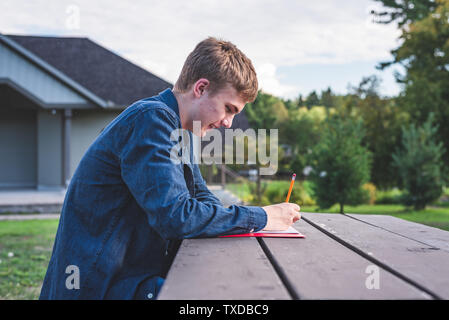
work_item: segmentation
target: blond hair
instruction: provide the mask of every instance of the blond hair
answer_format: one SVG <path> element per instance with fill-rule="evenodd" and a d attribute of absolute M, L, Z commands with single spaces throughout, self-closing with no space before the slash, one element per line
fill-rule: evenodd
<path fill-rule="evenodd" d="M 207 78 L 210 82 L 210 93 L 213 95 L 228 84 L 232 85 L 242 99 L 247 102 L 253 102 L 257 96 L 258 88 L 258 83 L 255 70 L 250 59 L 233 44 L 227 41 L 217 39 L 213 37 L 209 37 L 199 43 L 186 59 L 180 75 L 176 82 L 173 90 L 182 93 L 188 91 L 195 82 L 201 78 Z"/>

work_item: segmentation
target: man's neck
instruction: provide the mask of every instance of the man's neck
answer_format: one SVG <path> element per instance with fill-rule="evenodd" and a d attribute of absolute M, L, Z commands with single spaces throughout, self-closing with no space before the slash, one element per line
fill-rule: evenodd
<path fill-rule="evenodd" d="M 181 122 L 182 128 L 185 129 L 189 129 L 189 123 L 190 119 L 189 114 L 187 109 L 186 111 L 186 107 L 188 104 L 188 98 L 185 94 L 177 92 L 172 90 L 173 93 L 177 101 L 179 114 Z"/>

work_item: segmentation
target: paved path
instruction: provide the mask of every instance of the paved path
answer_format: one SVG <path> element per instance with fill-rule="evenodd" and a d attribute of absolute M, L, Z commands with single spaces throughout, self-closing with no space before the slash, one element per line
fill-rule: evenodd
<path fill-rule="evenodd" d="M 37 205 L 58 204 L 62 204 L 64 200 L 65 194 L 65 189 L 59 189 L 57 190 L 16 190 L 0 191 L 0 206 L 27 205 Z"/>
<path fill-rule="evenodd" d="M 42 212 L 41 213 L 33 214 L 19 213 L 21 214 L 8 214 L 0 215 L 0 221 L 5 220 L 20 220 L 43 219 L 55 219 L 59 218 L 59 213 L 55 213 L 58 206 L 62 206 L 65 194 L 65 191 L 39 191 L 30 190 L 26 191 L 4 191 L 0 192 L 0 207 L 7 208 L 15 207 L 15 212 L 22 211 L 30 211 L 26 208 L 32 208 L 32 211 Z M 209 186 L 210 191 L 216 195 L 222 202 L 225 207 L 229 206 L 233 204 L 242 204 L 239 198 L 234 195 L 220 186 Z M 52 207 L 52 212 L 45 212 L 48 207 Z"/>
<path fill-rule="evenodd" d="M 42 214 L 49 213 L 59 213 L 61 210 L 65 195 L 65 189 L 57 189 L 55 190 L 16 190 L 0 191 L 0 213 L 38 213 Z"/>
<path fill-rule="evenodd" d="M 220 186 L 208 186 L 209 190 L 216 196 L 217 196 L 220 200 L 226 208 L 227 207 L 234 204 L 243 205 L 243 202 L 236 196 L 229 191 L 224 189 Z"/>
<path fill-rule="evenodd" d="M 0 221 L 9 220 L 21 220 L 50 219 L 59 219 L 60 214 L 53 213 L 47 214 L 42 213 L 40 214 L 16 214 L 0 215 Z"/>

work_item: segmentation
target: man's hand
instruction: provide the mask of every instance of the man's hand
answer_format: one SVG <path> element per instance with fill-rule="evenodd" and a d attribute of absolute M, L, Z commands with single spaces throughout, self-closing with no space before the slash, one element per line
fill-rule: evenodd
<path fill-rule="evenodd" d="M 266 211 L 267 217 L 267 223 L 263 230 L 268 231 L 283 231 L 289 228 L 293 223 L 297 221 L 301 218 L 300 212 L 300 207 L 296 204 L 284 202 L 279 204 L 272 205 L 261 207 Z"/>

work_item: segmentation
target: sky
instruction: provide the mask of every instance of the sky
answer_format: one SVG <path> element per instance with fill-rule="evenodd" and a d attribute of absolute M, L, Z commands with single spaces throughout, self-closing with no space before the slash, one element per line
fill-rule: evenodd
<path fill-rule="evenodd" d="M 101 45 L 160 77 L 174 84 L 187 56 L 201 40 L 211 36 L 231 41 L 251 59 L 258 75 L 259 89 L 285 99 L 295 99 L 301 94 L 305 96 L 313 90 L 320 92 L 330 86 L 335 93 L 344 94 L 348 92 L 348 86 L 357 86 L 363 77 L 377 74 L 381 80 L 380 95 L 391 96 L 398 94 L 401 89 L 394 79 L 393 72 L 398 66 L 381 71 L 374 67 L 381 62 L 392 60 L 390 51 L 398 46 L 400 32 L 395 25 L 382 25 L 374 23 L 369 13 L 372 9 L 379 8 L 380 4 L 371 0 L 321 0 L 317 1 L 301 0 L 174 0 L 170 1 L 136 0 L 131 1 L 89 0 L 0 0 L 0 34 L 11 34 L 74 37 L 87 37 Z"/>

